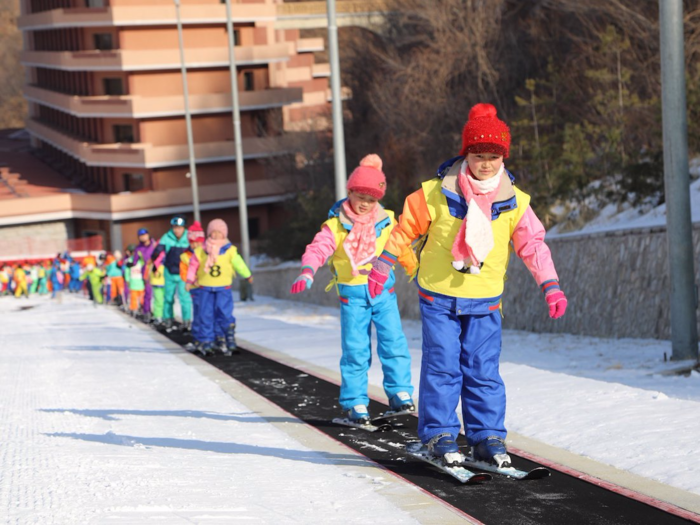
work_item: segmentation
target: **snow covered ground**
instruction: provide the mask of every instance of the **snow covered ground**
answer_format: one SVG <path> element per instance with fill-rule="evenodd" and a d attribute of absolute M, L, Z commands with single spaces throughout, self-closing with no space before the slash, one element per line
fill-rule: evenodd
<path fill-rule="evenodd" d="M 507 428 L 517 433 L 675 487 L 700 494 L 700 374 L 694 371 L 690 377 L 664 376 L 661 372 L 678 367 L 679 363 L 663 362 L 664 353 L 671 355 L 670 342 L 633 339 L 615 340 L 555 334 L 536 334 L 514 331 L 505 331 L 500 369 L 508 392 Z M 294 302 L 258 297 L 254 303 L 235 303 L 239 337 L 331 371 L 337 371 L 340 357 L 339 310 Z M 404 326 L 413 358 L 413 378 L 417 387 L 420 366 L 421 322 L 406 320 Z M 376 358 L 370 371 L 370 384 L 381 388 L 381 369 Z"/>
<path fill-rule="evenodd" d="M 657 227 L 666 226 L 666 205 L 662 204 L 649 210 L 633 207 L 626 202 L 621 205 L 611 204 L 603 206 L 596 217 L 588 221 L 577 230 L 565 233 L 560 233 L 560 225 L 556 225 L 547 231 L 547 238 L 551 239 L 584 233 L 591 233 L 629 229 Z M 690 173 L 696 179 L 689 185 L 689 192 L 691 212 L 691 222 L 696 223 L 700 222 L 700 177 L 700 156 L 690 161 Z M 595 206 L 595 202 L 589 203 Z"/>
<path fill-rule="evenodd" d="M 225 392 L 222 387 L 182 359 L 199 360 L 187 354 L 182 358 L 166 350 L 153 331 L 136 325 L 110 307 L 94 307 L 87 300 L 65 295 L 61 304 L 47 298 L 25 299 L 0 298 L 0 524 L 164 523 L 172 524 L 289 523 L 416 523 L 413 517 L 393 504 L 381 491 L 408 491 L 411 498 L 425 497 L 415 488 L 393 480 L 389 485 L 380 470 L 346 448 L 335 454 L 307 448 Z M 279 425 L 299 425 L 293 417 L 277 417 Z"/>
<path fill-rule="evenodd" d="M 154 332 L 134 324 L 109 307 L 95 308 L 85 300 L 66 295 L 61 304 L 42 298 L 26 301 L 0 297 L 0 515 L 8 524 L 97 523 L 230 523 L 238 520 L 265 523 L 416 523 L 388 494 L 401 490 L 401 482 L 379 478 L 378 470 L 346 449 L 332 454 L 304 444 L 277 426 L 295 424 L 296 420 L 280 416 L 276 426 L 260 418 L 255 409 L 224 391 L 219 383 L 199 370 L 165 348 Z M 574 336 L 505 332 L 501 370 L 508 390 L 507 427 L 514 432 L 700 495 L 700 373 L 685 377 L 660 375 L 679 363 L 663 363 L 663 353 L 671 354 L 668 342 L 644 340 L 608 340 Z M 236 303 L 239 337 L 327 371 L 336 375 L 340 353 L 338 310 L 260 297 L 253 303 Z M 419 375 L 421 335 L 419 322 L 407 321 L 403 324 L 412 351 L 415 384 Z M 381 386 L 381 372 L 376 359 L 369 376 L 373 387 Z M 406 488 L 414 498 L 421 496 L 413 487 Z"/>

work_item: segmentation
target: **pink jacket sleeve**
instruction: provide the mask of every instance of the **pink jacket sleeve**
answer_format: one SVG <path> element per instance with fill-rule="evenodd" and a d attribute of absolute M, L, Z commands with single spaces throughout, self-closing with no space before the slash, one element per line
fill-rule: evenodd
<path fill-rule="evenodd" d="M 190 259 L 188 268 L 187 277 L 187 283 L 192 284 L 196 283 L 197 277 L 197 273 L 200 263 L 195 253 L 193 253 Z"/>
<path fill-rule="evenodd" d="M 312 268 L 314 273 L 332 256 L 336 249 L 335 237 L 329 226 L 325 225 L 315 236 L 313 240 L 307 247 L 301 261 L 303 266 L 307 266 Z"/>
<path fill-rule="evenodd" d="M 165 255 L 165 251 L 162 251 L 159 255 L 154 262 L 154 265 L 158 270 L 162 264 L 166 254 Z"/>
<path fill-rule="evenodd" d="M 550 250 L 544 241 L 545 235 L 545 228 L 529 205 L 526 211 L 515 228 L 512 239 L 516 254 L 521 258 L 539 286 L 546 281 L 559 279 L 552 259 Z"/>

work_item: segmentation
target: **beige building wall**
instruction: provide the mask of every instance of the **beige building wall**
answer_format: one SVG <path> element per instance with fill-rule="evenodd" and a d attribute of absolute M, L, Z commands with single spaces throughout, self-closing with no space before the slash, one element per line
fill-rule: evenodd
<path fill-rule="evenodd" d="M 236 180 L 235 165 L 228 163 L 209 163 L 197 165 L 198 184 L 203 185 L 232 183 Z M 189 170 L 188 166 L 187 167 L 165 168 L 152 170 L 151 175 L 153 190 L 163 190 L 190 186 L 190 179 L 185 176 Z M 244 165 L 246 181 L 251 182 L 267 179 L 267 175 L 264 164 L 256 160 L 246 160 Z"/>
<path fill-rule="evenodd" d="M 138 50 L 175 49 L 179 48 L 178 36 L 176 28 L 164 27 L 145 27 L 141 28 L 126 28 L 119 31 L 120 50 Z M 209 48 L 228 47 L 228 39 L 225 26 L 211 26 L 183 27 L 183 39 L 185 48 Z"/>
<path fill-rule="evenodd" d="M 187 144 L 186 122 L 184 117 L 172 117 L 172 118 L 141 120 L 139 124 L 139 132 L 140 142 L 146 143 L 156 146 Z M 231 112 L 213 115 L 201 115 L 192 117 L 192 130 L 195 143 L 210 142 L 233 141 L 233 122 Z M 252 112 L 241 113 L 241 132 L 243 137 L 255 136 L 255 125 L 254 121 L 256 117 Z M 105 119 L 108 123 L 120 123 L 124 121 Z M 111 127 L 107 132 L 112 133 Z"/>
<path fill-rule="evenodd" d="M 114 7 L 129 6 L 136 7 L 144 5 L 144 0 L 109 0 L 109 5 Z M 181 5 L 208 5 L 221 3 L 217 0 L 181 0 Z M 172 0 L 148 0 L 147 3 L 150 6 L 155 5 L 172 6 Z M 239 3 L 269 3 L 269 0 L 245 0 Z"/>

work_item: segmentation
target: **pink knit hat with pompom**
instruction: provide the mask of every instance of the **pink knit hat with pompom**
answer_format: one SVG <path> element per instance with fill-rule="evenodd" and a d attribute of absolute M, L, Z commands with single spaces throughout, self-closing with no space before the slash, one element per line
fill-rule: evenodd
<path fill-rule="evenodd" d="M 228 238 L 228 228 L 225 222 L 221 219 L 217 219 L 212 220 L 208 225 L 207 230 L 207 236 L 211 235 L 212 231 L 218 231 L 223 233 L 224 237 Z"/>
<path fill-rule="evenodd" d="M 359 166 L 353 171 L 348 180 L 347 185 L 347 190 L 365 194 L 380 200 L 384 197 L 386 189 L 386 179 L 382 169 L 383 164 L 381 158 L 375 154 L 369 154 L 362 159 Z"/>

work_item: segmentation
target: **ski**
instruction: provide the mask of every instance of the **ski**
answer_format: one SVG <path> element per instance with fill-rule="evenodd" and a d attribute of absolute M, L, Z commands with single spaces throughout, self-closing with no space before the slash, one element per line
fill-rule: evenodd
<path fill-rule="evenodd" d="M 388 423 L 388 420 L 394 418 L 402 416 L 407 415 L 415 414 L 415 409 L 413 410 L 401 410 L 397 411 L 393 410 L 389 410 L 375 417 L 371 418 L 371 423 L 377 425 L 385 422 Z"/>
<path fill-rule="evenodd" d="M 485 481 L 492 479 L 491 475 L 487 473 L 475 473 L 461 466 L 447 466 L 443 464 L 442 460 L 429 454 L 426 446 L 419 442 L 413 442 L 406 445 L 406 453 L 410 456 L 430 464 L 461 482 L 465 484 L 472 484 Z"/>
<path fill-rule="evenodd" d="M 359 429 L 365 430 L 371 432 L 385 432 L 390 431 L 394 428 L 388 423 L 375 424 L 369 423 L 364 424 L 356 423 L 347 418 L 334 418 L 332 421 L 333 423 Z"/>
<path fill-rule="evenodd" d="M 512 467 L 500 467 L 481 461 L 476 461 L 469 457 L 466 457 L 465 461 L 462 462 L 462 465 L 493 473 L 503 475 L 518 480 L 532 480 L 545 478 L 550 476 L 551 472 L 546 467 L 537 467 L 529 471 L 525 471 Z"/>

